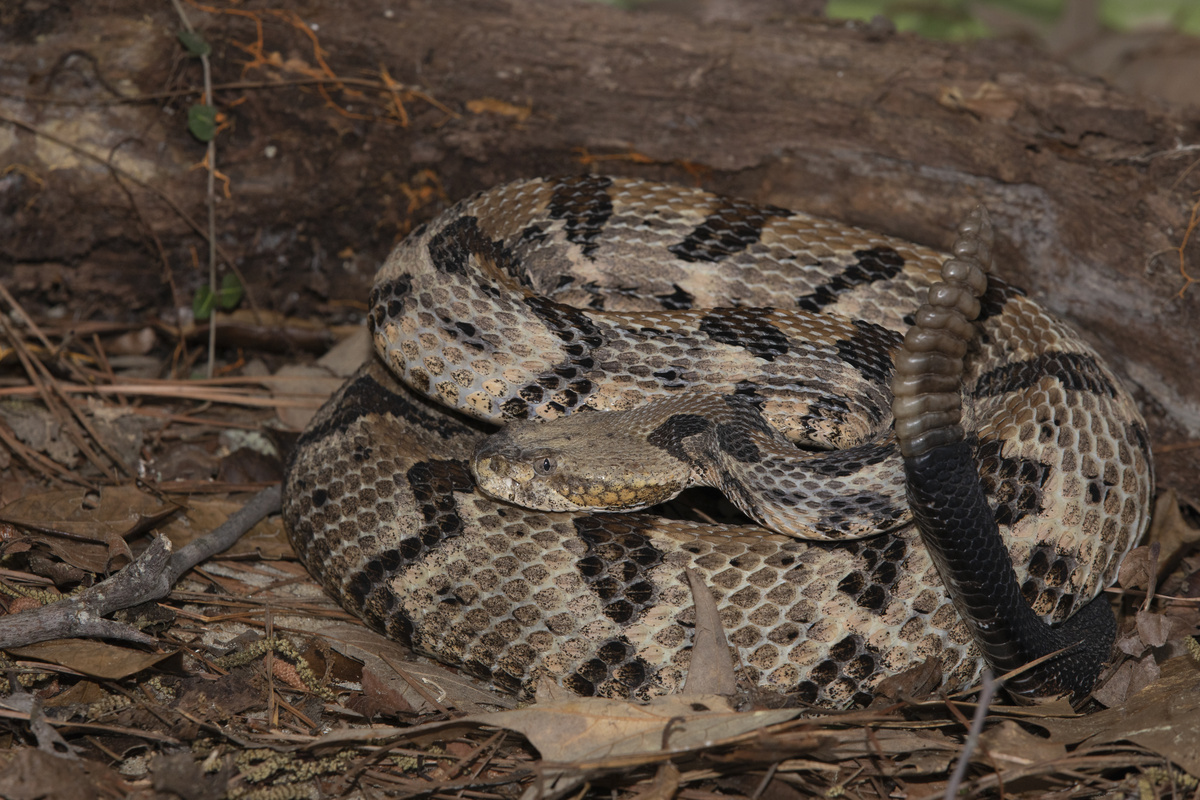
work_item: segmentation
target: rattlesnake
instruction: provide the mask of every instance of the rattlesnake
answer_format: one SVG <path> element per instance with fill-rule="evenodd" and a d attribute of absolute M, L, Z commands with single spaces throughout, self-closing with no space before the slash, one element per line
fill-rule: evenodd
<path fill-rule="evenodd" d="M 1145 530 L 1153 475 L 1144 423 L 1127 393 L 1079 337 L 1011 286 L 992 276 L 978 302 L 956 289 L 943 296 L 949 306 L 979 310 L 975 324 L 914 314 L 938 279 L 943 255 L 908 242 L 791 212 L 659 183 L 585 176 L 510 183 L 462 201 L 402 241 L 376 276 L 370 320 L 380 358 L 366 365 L 324 406 L 297 445 L 285 484 L 285 520 L 300 558 L 340 603 L 392 637 L 513 691 L 528 693 L 543 676 L 584 694 L 643 697 L 678 689 L 688 667 L 694 611 L 683 569 L 690 566 L 710 585 L 745 680 L 834 707 L 865 700 L 881 679 L 929 657 L 941 661 L 947 688 L 968 684 L 982 667 L 977 638 L 993 661 L 1004 661 L 979 625 L 961 620 L 911 519 L 904 468 L 921 477 L 923 449 L 901 453 L 892 430 L 893 355 L 906 332 L 936 318 L 956 332 L 980 331 L 965 359 L 912 356 L 905 369 L 932 372 L 905 421 L 928 411 L 933 394 L 962 384 L 965 470 L 972 462 L 1014 564 L 1023 598 L 1043 620 L 1061 622 L 1111 584 L 1121 558 Z M 710 466 L 709 476 L 746 514 L 810 542 L 748 526 L 670 520 L 652 514 L 530 510 L 483 495 L 471 467 L 472 454 L 493 423 L 564 418 L 559 424 L 586 424 L 596 411 L 630 411 L 656 398 L 677 404 L 653 448 L 686 458 L 697 429 L 678 421 L 705 403 L 734 410 L 733 422 L 706 423 L 733 462 L 757 464 L 788 510 L 782 523 L 734 475 Z M 636 508 L 663 498 L 652 472 L 633 492 L 608 491 L 613 504 Z M 772 478 L 772 466 L 787 450 L 803 474 Z M 480 447 L 481 463 L 509 450 L 492 443 Z M 932 349 L 954 351 L 943 336 Z"/>

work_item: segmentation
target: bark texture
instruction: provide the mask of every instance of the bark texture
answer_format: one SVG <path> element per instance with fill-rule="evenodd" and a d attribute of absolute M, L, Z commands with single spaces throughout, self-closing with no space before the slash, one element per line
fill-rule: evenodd
<path fill-rule="evenodd" d="M 215 83 L 241 85 L 217 91 L 216 103 L 231 125 L 218 136 L 218 168 L 229 178 L 230 198 L 220 196 L 216 225 L 223 250 L 245 273 L 261 305 L 286 312 L 317 311 L 345 318 L 361 315 L 372 273 L 398 236 L 452 200 L 494 183 L 523 176 L 588 170 L 675 180 L 836 218 L 941 247 L 950 245 L 957 221 L 977 202 L 987 203 L 998 233 L 996 270 L 1073 324 L 1136 386 L 1157 446 L 1200 438 L 1200 288 L 1184 282 L 1179 252 L 1200 185 L 1200 112 L 1118 92 L 1012 42 L 934 43 L 870 26 L 802 16 L 776 1 L 762 14 L 635 12 L 568 0 L 314 1 L 294 10 L 319 41 L 323 60 L 341 78 L 378 79 L 381 71 L 420 94 L 404 95 L 407 126 L 384 120 L 392 96 L 360 85 L 358 97 L 330 88 L 327 95 L 351 114 L 337 112 L 314 85 L 286 83 L 319 66 L 308 35 L 264 3 L 241 4 L 262 19 L 269 65 L 247 67 L 255 22 L 243 14 L 212 14 L 186 5 L 191 20 L 211 44 Z M 190 254 L 203 240 L 152 188 L 204 221 L 203 147 L 187 134 L 184 119 L 194 95 L 156 94 L 201 86 L 200 67 L 174 39 L 180 24 L 167 4 L 114 0 L 101 6 L 15 4 L 0 27 L 0 43 L 9 54 L 0 71 L 0 160 L 13 167 L 0 178 L 0 256 L 6 276 L 31 314 L 66 304 L 79 319 L 121 321 L 185 305 L 204 276 Z M 1160 482 L 1200 499 L 1196 447 L 1160 453 Z M 1200 231 L 1183 251 L 1185 268 L 1200 278 Z M 42 135 L 77 144 L 100 158 L 90 160 Z M 123 169 L 120 181 L 102 164 L 106 160 Z"/>

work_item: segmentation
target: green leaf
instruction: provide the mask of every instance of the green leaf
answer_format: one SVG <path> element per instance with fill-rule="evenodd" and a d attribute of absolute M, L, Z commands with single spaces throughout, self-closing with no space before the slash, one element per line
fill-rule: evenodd
<path fill-rule="evenodd" d="M 178 38 L 190 55 L 197 57 L 208 56 L 211 52 L 211 48 L 202 35 L 194 31 L 189 31 L 185 30 L 178 33 Z"/>
<path fill-rule="evenodd" d="M 218 307 L 224 311 L 231 311 L 237 307 L 245 293 L 244 288 L 236 274 L 230 272 L 223 275 L 220 288 L 214 293 L 207 284 L 198 287 L 192 303 L 193 314 L 196 321 L 206 321 Z"/>
<path fill-rule="evenodd" d="M 216 133 L 216 111 L 215 107 L 203 104 L 195 104 L 188 109 L 188 130 L 199 141 L 206 143 L 212 140 Z"/>
<path fill-rule="evenodd" d="M 192 308 L 195 320 L 200 321 L 205 321 L 209 319 L 214 309 L 216 298 L 214 294 L 206 284 L 198 288 L 193 299 Z"/>
<path fill-rule="evenodd" d="M 234 273 L 230 272 L 225 274 L 222 279 L 218 302 L 223 310 L 230 311 L 234 309 L 240 302 L 244 294 L 244 289 L 238 278 Z"/>

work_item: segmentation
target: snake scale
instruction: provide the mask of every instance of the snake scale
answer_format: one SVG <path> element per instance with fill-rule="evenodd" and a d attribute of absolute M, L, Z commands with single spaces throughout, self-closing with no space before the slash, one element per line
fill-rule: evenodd
<path fill-rule="evenodd" d="M 1102 660 L 1112 614 L 1098 596 L 1147 525 L 1153 472 L 1145 426 L 1127 391 L 1080 338 L 1014 287 L 986 273 L 991 243 L 979 218 L 961 228 L 954 259 L 913 243 L 805 215 L 659 182 L 589 176 L 519 181 L 475 194 L 409 234 L 375 277 L 369 322 L 379 352 L 326 403 L 297 443 L 285 481 L 284 519 L 299 557 L 338 602 L 387 635 L 508 691 L 529 694 L 543 677 L 584 695 L 649 697 L 679 689 L 687 673 L 696 616 L 684 569 L 692 568 L 710 586 L 743 680 L 828 707 L 865 702 L 882 679 L 930 658 L 940 662 L 947 689 L 971 684 L 986 660 L 1003 669 L 1062 646 L 1058 630 Z M 749 520 L 735 525 L 669 518 L 649 506 L 697 484 L 717 487 Z M 1031 644 L 992 617 L 1019 618 Z M 999 560 L 1007 578 L 993 585 L 990 571 Z M 951 570 L 949 594 L 938 570 Z M 1050 679 L 1050 689 L 1081 687 Z"/>

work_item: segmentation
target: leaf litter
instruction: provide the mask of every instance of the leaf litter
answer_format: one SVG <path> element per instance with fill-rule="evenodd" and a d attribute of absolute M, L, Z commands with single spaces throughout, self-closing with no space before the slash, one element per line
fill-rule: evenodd
<path fill-rule="evenodd" d="M 992 705 L 977 744 L 965 750 L 966 730 L 977 707 L 935 694 L 940 674 L 933 662 L 888 679 L 870 708 L 839 712 L 796 707 L 786 698 L 738 688 L 736 666 L 707 587 L 695 582 L 697 664 L 682 694 L 645 703 L 573 696 L 548 683 L 525 705 L 449 668 L 430 663 L 347 618 L 297 565 L 277 516 L 260 523 L 233 548 L 188 573 L 168 597 L 128 617 L 157 640 L 154 650 L 93 640 L 59 640 L 12 648 L 1 666 L 19 695 L 38 699 L 0 706 L 0 723 L 29 744 L 10 748 L 0 792 L 20 797 L 34 779 L 53 787 L 62 773 L 107 796 L 306 796 L 314 790 L 335 798 L 363 791 L 408 795 L 537 798 L 595 795 L 638 798 L 739 796 L 792 798 L 805 796 L 928 797 L 946 793 L 954 765 L 965 756 L 971 764 L 958 792 L 1026 797 L 1119 795 L 1162 796 L 1189 789 L 1200 770 L 1200 662 L 1184 645 L 1200 627 L 1200 563 L 1196 531 L 1179 512 L 1179 500 L 1163 493 L 1151 542 L 1127 559 L 1117 591 L 1127 607 L 1118 663 L 1096 696 L 1109 709 L 1079 716 L 1064 704 L 1027 708 Z M 258 377 L 223 383 L 202 418 L 193 411 L 205 399 L 206 385 L 157 386 L 153 395 L 97 395 L 89 405 L 101 414 L 123 401 L 161 425 L 144 429 L 138 450 L 153 463 L 180 447 L 205 456 L 204 478 L 109 484 L 94 470 L 85 484 L 25 492 L 0 509 L 4 602 L 11 611 L 39 605 L 94 583 L 141 552 L 156 530 L 181 548 L 223 521 L 259 483 L 216 482 L 222 464 L 245 457 L 225 427 L 269 428 L 272 414 L 307 407 L 333 384 Z M 53 732 L 87 768 L 43 774 L 68 756 L 54 749 Z M 36 469 L 37 460 L 14 458 L 7 469 Z M 336 363 L 321 370 L 334 378 L 347 368 Z M 0 486 L 31 485 L 14 477 Z"/>
<path fill-rule="evenodd" d="M 235 546 L 186 574 L 166 598 L 127 610 L 126 623 L 154 637 L 153 649 L 83 638 L 12 647 L 0 655 L 0 796 L 13 798 L 405 796 L 490 798 L 553 797 L 661 798 L 934 797 L 947 793 L 1016 797 L 1200 797 L 1200 651 L 1192 638 L 1200 629 L 1200 537 L 1173 494 L 1161 494 L 1150 543 L 1128 558 L 1115 593 L 1125 608 L 1118 660 L 1085 715 L 1059 703 L 1032 708 L 992 705 L 975 747 L 964 746 L 971 719 L 981 710 L 966 700 L 938 696 L 939 670 L 931 663 L 888 679 L 870 708 L 839 712 L 797 707 L 789 699 L 738 688 L 734 660 L 705 586 L 692 582 L 697 606 L 696 662 L 684 693 L 646 703 L 572 696 L 548 682 L 524 705 L 452 669 L 432 664 L 348 619 L 295 562 L 277 517 L 260 524 Z M 362 359 L 364 330 L 341 331 L 258 309 L 214 313 L 227 353 L 251 352 L 249 362 L 230 355 L 212 380 L 189 380 L 207 327 L 185 322 L 109 330 L 39 325 L 4 291 L 7 337 L 0 407 L 0 601 L 9 619 L 94 585 L 147 550 L 154 531 L 181 548 L 220 523 L 279 468 L 280 452 L 332 388 Z M 438 103 L 381 75 L 378 98 L 336 81 L 310 28 L 292 11 L 206 10 L 249 17 L 258 33 L 240 47 L 273 80 L 321 78 L 349 99 L 396 107 L 396 124 L 409 124 L 400 100 Z M 299 32 L 286 61 L 263 42 L 263 21 Z M 235 444 L 223 433 L 275 429 L 280 447 Z M 475 113 L 515 114 L 523 108 L 484 98 Z M 340 341 L 316 366 L 296 363 L 295 351 L 323 352 Z M 971 763 L 963 784 L 952 787 L 948 772 L 964 757 Z"/>

